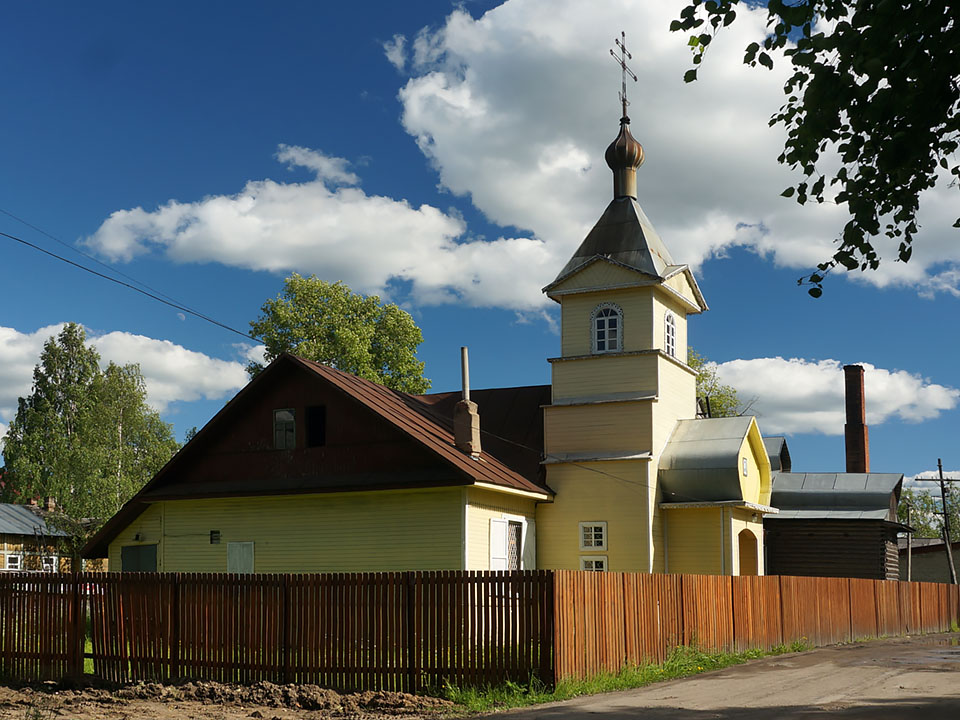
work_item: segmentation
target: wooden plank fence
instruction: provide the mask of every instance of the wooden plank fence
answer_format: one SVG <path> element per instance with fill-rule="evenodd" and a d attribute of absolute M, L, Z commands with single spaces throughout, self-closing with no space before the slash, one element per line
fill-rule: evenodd
<path fill-rule="evenodd" d="M 944 631 L 960 621 L 960 592 L 956 586 L 838 578 L 742 577 L 560 571 L 484 572 L 425 572 L 297 575 L 161 574 L 54 574 L 0 573 L 0 677 L 19 679 L 54 679 L 82 674 L 87 660 L 96 676 L 119 683 L 141 680 L 169 681 L 185 678 L 248 683 L 259 681 L 313 683 L 343 691 L 374 689 L 414 691 L 441 687 L 444 682 L 478 686 L 537 678 L 545 684 L 665 659 L 676 646 L 686 644 L 717 650 L 768 648 L 801 640 L 817 646 L 875 636 Z"/>

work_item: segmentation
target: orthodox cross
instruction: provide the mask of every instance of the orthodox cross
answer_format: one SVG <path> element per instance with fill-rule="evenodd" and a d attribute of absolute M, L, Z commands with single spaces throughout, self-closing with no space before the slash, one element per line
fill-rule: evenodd
<path fill-rule="evenodd" d="M 632 59 L 632 55 L 628 52 L 625 43 L 625 32 L 621 31 L 621 39 L 615 39 L 615 43 L 620 52 L 619 56 L 611 47 L 610 52 L 611 56 L 620 64 L 622 72 L 622 87 L 619 95 L 622 105 L 622 113 L 623 117 L 627 117 L 627 107 L 629 103 L 627 99 L 627 86 L 626 81 L 628 74 L 635 82 L 639 79 L 627 65 L 627 60 Z"/>

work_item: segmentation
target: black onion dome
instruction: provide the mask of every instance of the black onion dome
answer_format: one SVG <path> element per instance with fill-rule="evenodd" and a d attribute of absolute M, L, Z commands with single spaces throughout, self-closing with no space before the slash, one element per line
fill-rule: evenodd
<path fill-rule="evenodd" d="M 605 157 L 606 162 L 611 169 L 615 171 L 619 169 L 635 169 L 640 167 L 644 160 L 644 153 L 642 145 L 631 135 L 629 128 L 629 118 L 625 117 L 621 121 L 621 128 L 619 134 L 606 150 Z"/>

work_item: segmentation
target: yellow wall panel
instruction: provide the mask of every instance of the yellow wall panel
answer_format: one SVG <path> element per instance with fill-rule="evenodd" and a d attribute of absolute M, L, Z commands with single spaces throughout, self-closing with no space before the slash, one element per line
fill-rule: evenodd
<path fill-rule="evenodd" d="M 664 284 L 677 292 L 696 306 L 698 302 L 692 286 L 684 273 L 680 273 L 666 280 Z"/>
<path fill-rule="evenodd" d="M 718 574 L 730 573 L 729 567 L 725 567 L 723 548 L 728 545 L 729 525 L 725 522 L 721 508 L 700 508 L 698 509 L 674 509 L 663 511 L 663 521 L 666 525 L 667 548 L 667 571 L 671 573 Z"/>
<path fill-rule="evenodd" d="M 549 454 L 578 452 L 641 451 L 650 451 L 652 412 L 652 403 L 648 401 L 636 401 L 587 405 L 549 406 L 544 408 L 545 452 Z"/>
<path fill-rule="evenodd" d="M 464 495 L 460 487 L 411 491 L 394 491 L 168 501 L 152 506 L 151 511 L 163 510 L 163 537 L 158 559 L 159 570 L 171 572 L 226 572 L 228 542 L 254 541 L 255 572 L 300 572 L 462 569 L 464 556 L 463 527 Z M 137 529 L 131 525 L 110 546 L 111 569 L 119 569 L 120 547 Z M 147 542 L 152 541 L 156 526 L 148 527 L 147 512 L 139 518 Z M 210 530 L 220 531 L 220 544 L 210 544 Z"/>
<path fill-rule="evenodd" d="M 164 566 L 163 519 L 164 505 L 160 503 L 151 505 L 129 525 L 121 531 L 111 543 L 108 550 L 108 566 L 110 571 L 121 571 L 121 547 L 129 545 L 158 545 L 157 556 L 158 572 L 168 571 Z M 139 541 L 133 538 L 137 534 L 141 535 Z"/>
<path fill-rule="evenodd" d="M 658 356 L 653 353 L 640 355 L 598 356 L 583 359 L 552 362 L 552 394 L 555 401 L 570 398 L 578 398 L 625 392 L 657 392 L 657 376 Z"/>
<path fill-rule="evenodd" d="M 554 503 L 537 504 L 537 566 L 546 569 L 580 569 L 580 556 L 606 556 L 611 571 L 649 572 L 650 552 L 648 545 L 649 524 L 647 498 L 649 463 L 642 461 L 620 461 L 595 463 L 550 465 L 547 469 L 547 482 L 557 493 Z M 608 542 L 607 550 L 580 551 L 579 522 L 607 522 Z"/>
<path fill-rule="evenodd" d="M 551 290 L 551 294 L 558 292 L 567 292 L 575 290 L 587 290 L 599 288 L 608 288 L 644 282 L 644 276 L 639 273 L 608 262 L 596 261 L 583 270 L 568 278 L 562 283 Z"/>
<path fill-rule="evenodd" d="M 636 288 L 629 289 L 563 296 L 561 300 L 561 318 L 562 356 L 573 356 L 587 355 L 592 352 L 591 337 L 591 319 L 594 309 L 602 303 L 608 302 L 617 304 L 623 312 L 622 333 L 623 351 L 630 351 L 648 349 L 652 347 L 653 338 L 651 332 L 651 288 Z"/>

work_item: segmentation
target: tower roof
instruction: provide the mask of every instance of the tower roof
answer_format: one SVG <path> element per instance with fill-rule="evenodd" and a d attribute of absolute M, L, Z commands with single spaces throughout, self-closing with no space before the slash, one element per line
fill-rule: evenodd
<path fill-rule="evenodd" d="M 576 271 L 597 256 L 604 257 L 624 266 L 655 277 L 665 278 L 669 269 L 676 266 L 669 252 L 637 201 L 630 196 L 612 199 L 601 217 L 554 281 L 554 284 Z"/>

